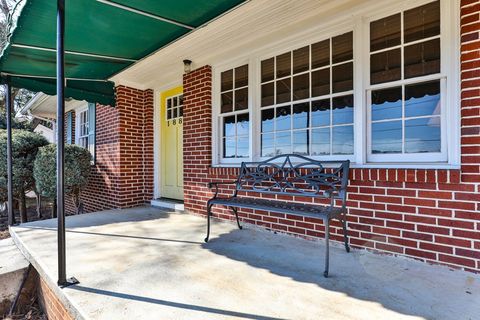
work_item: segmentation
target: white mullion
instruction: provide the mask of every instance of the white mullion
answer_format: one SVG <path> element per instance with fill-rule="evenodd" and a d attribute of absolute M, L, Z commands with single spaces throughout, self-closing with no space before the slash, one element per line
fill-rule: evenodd
<path fill-rule="evenodd" d="M 333 69 L 332 65 L 333 59 L 332 55 L 333 53 L 333 42 L 331 37 L 329 40 L 329 64 L 330 70 L 329 74 L 330 78 L 329 80 L 330 84 L 330 98 L 329 96 L 330 104 L 330 133 L 329 137 L 330 141 L 330 151 L 329 155 L 332 156 L 333 154 Z"/>
<path fill-rule="evenodd" d="M 400 33 L 401 49 L 400 47 L 401 53 L 401 67 L 400 65 L 401 73 L 401 79 L 402 83 L 404 79 L 405 78 L 404 55 L 404 11 L 401 11 L 400 14 L 401 22 L 400 26 L 401 28 Z M 404 83 L 402 85 L 402 154 L 405 154 L 405 107 L 406 87 Z"/>

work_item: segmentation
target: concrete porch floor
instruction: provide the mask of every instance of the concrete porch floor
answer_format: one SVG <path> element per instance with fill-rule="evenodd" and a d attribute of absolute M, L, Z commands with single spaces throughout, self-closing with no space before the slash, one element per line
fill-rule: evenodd
<path fill-rule="evenodd" d="M 67 218 L 67 276 L 75 276 L 81 284 L 63 289 L 56 288 L 57 264 L 56 220 L 47 220 L 26 224 L 12 228 L 12 235 L 18 246 L 71 312 L 80 319 L 339 319 L 480 319 L 480 277 L 470 273 L 450 270 L 446 267 L 429 265 L 408 259 L 381 255 L 359 250 L 347 254 L 339 244 L 331 247 L 330 278 L 323 278 L 324 247 L 321 241 L 308 241 L 257 229 L 248 225 L 241 231 L 231 222 L 213 222 L 212 237 L 208 244 L 204 243 L 206 220 L 201 217 L 145 207 L 125 210 L 113 210 Z"/>

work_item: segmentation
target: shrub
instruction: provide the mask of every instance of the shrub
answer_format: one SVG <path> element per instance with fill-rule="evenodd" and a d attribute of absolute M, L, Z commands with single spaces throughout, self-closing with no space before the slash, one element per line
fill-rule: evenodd
<path fill-rule="evenodd" d="M 81 191 L 87 186 L 91 168 L 91 157 L 90 153 L 87 149 L 74 145 L 65 145 L 64 187 L 66 196 L 71 196 L 77 210 L 77 214 L 82 212 L 82 204 L 80 200 Z M 55 199 L 56 197 L 56 145 L 52 144 L 40 148 L 34 164 L 34 175 L 38 192 L 43 196 L 49 197 Z"/>
<path fill-rule="evenodd" d="M 35 182 L 33 174 L 34 161 L 36 157 L 39 148 L 48 145 L 48 141 L 41 135 L 29 131 L 21 130 L 12 130 L 12 155 L 13 161 L 12 165 L 13 173 L 13 191 L 15 200 L 19 202 L 20 218 L 22 223 L 27 221 L 26 208 L 26 193 L 35 190 Z M 8 196 L 7 189 L 7 162 L 6 158 L 7 146 L 7 134 L 6 130 L 0 129 L 0 159 L 3 159 L 0 162 L 0 201 L 7 201 Z"/>

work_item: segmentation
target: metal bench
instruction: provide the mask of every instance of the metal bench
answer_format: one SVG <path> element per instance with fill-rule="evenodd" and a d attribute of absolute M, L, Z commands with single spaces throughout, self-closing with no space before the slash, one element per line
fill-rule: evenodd
<path fill-rule="evenodd" d="M 302 156 L 294 154 L 277 156 L 262 162 L 242 162 L 240 169 L 240 173 L 236 181 L 226 182 L 209 182 L 209 188 L 215 190 L 215 195 L 207 203 L 207 235 L 204 242 L 209 241 L 211 209 L 213 205 L 222 205 L 231 208 L 235 215 L 238 226 L 242 230 L 239 220 L 237 208 L 247 208 L 288 214 L 297 216 L 318 218 L 323 219 L 325 227 L 326 255 L 324 276 L 328 278 L 329 264 L 329 227 L 331 219 L 337 219 L 342 223 L 344 236 L 345 249 L 348 253 L 350 249 L 348 242 L 346 216 L 346 198 L 350 161 L 318 161 Z M 324 198 L 329 199 L 329 204 L 313 203 L 305 203 L 277 200 L 275 195 L 299 197 Z M 222 197 L 218 195 L 220 185 L 235 185 L 235 190 L 231 197 Z M 341 201 L 341 206 L 336 206 L 336 201 Z"/>

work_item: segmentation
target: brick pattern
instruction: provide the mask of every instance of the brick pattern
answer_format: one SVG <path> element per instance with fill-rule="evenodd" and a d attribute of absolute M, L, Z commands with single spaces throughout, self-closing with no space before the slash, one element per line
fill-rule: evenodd
<path fill-rule="evenodd" d="M 141 205 L 153 198 L 153 106 L 153 90 L 144 91 L 123 86 L 116 87 L 117 103 L 116 107 L 97 105 L 96 111 L 96 161 L 91 173 L 89 184 L 82 194 L 85 212 L 91 212 L 115 208 L 123 208 Z M 71 213 L 75 212 L 72 200 L 66 198 L 66 212 Z"/>
<path fill-rule="evenodd" d="M 43 309 L 49 320 L 72 320 L 74 319 L 66 309 L 47 284 L 41 277 L 37 275 L 38 283 L 37 289 L 40 303 Z"/>
<path fill-rule="evenodd" d="M 478 78 L 480 68 L 480 1 L 462 0 L 461 5 L 462 60 L 461 131 L 461 141 L 462 165 L 460 170 L 380 169 L 351 169 L 348 201 L 350 242 L 355 247 L 408 256 L 427 262 L 443 264 L 475 272 L 480 272 L 480 85 Z M 232 181 L 238 173 L 237 168 L 211 168 L 211 147 L 212 127 L 211 67 L 205 66 L 184 75 L 184 171 L 185 209 L 192 213 L 206 215 L 206 201 L 213 195 L 206 187 L 208 181 Z M 243 209 L 238 212 L 243 221 L 277 231 L 308 238 L 324 238 L 324 228 L 320 219 L 300 218 L 278 213 Z M 330 231 L 334 240 L 342 241 L 341 224 L 333 222 Z M 216 207 L 213 214 L 223 219 L 232 219 L 233 215 L 225 208 Z M 220 189 L 221 194 L 228 195 L 232 193 L 233 187 Z M 300 201 L 314 201 L 304 198 L 289 198 L 281 200 Z"/>

